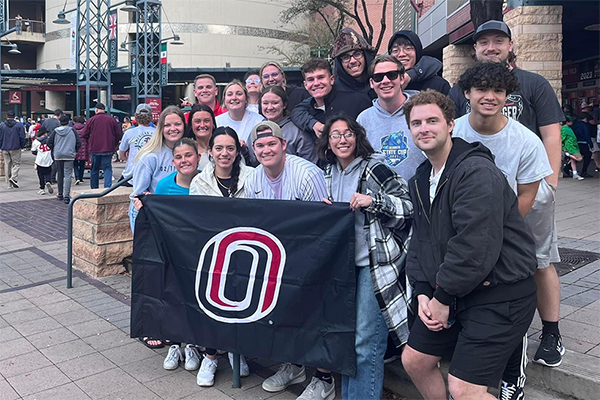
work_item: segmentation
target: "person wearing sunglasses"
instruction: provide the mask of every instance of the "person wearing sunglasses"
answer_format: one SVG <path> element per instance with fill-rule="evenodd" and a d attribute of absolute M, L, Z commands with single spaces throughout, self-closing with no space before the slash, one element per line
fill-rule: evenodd
<path fill-rule="evenodd" d="M 248 98 L 247 109 L 256 113 L 259 113 L 259 101 L 262 89 L 261 79 L 258 70 L 249 70 L 245 75 L 243 80 L 248 94 Z"/>
<path fill-rule="evenodd" d="M 417 94 L 413 91 L 402 91 L 405 75 L 404 65 L 391 55 L 379 55 L 374 59 L 369 68 L 370 76 L 370 85 L 377 95 L 377 99 L 373 102 L 373 106 L 362 112 L 357 118 L 357 122 L 365 128 L 369 141 L 377 151 L 381 151 L 385 156 L 385 163 L 399 175 L 409 180 L 414 174 L 418 165 L 425 161 L 425 157 L 410 138 L 410 133 L 402 109 L 403 105 L 411 95 Z"/>
<path fill-rule="evenodd" d="M 405 76 L 404 85 L 405 89 L 422 91 L 428 89 L 433 89 L 439 92 L 447 95 L 450 91 L 450 85 L 445 79 L 438 75 L 442 67 L 442 63 L 438 60 L 432 57 L 423 55 L 423 50 L 421 41 L 418 35 L 409 30 L 403 30 L 395 33 L 388 43 L 388 53 L 394 57 L 403 64 L 406 72 Z"/>
<path fill-rule="evenodd" d="M 291 84 L 287 82 L 286 76 L 281 65 L 274 61 L 271 61 L 264 64 L 261 68 L 259 74 L 263 88 L 271 86 L 279 86 L 285 89 L 289 102 L 288 107 L 290 110 L 296 107 L 301 102 L 307 98 L 310 97 L 308 93 L 303 87 Z"/>

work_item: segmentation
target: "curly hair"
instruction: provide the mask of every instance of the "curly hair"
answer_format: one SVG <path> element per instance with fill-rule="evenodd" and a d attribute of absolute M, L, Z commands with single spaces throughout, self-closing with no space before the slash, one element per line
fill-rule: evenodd
<path fill-rule="evenodd" d="M 458 84 L 463 91 L 469 91 L 473 88 L 484 88 L 505 89 L 508 96 L 519 88 L 518 80 L 515 74 L 506 63 L 490 62 L 479 62 L 463 73 L 459 79 Z"/>
<path fill-rule="evenodd" d="M 332 125 L 336 122 L 343 121 L 348 125 L 348 129 L 355 134 L 356 142 L 356 147 L 354 153 L 355 157 L 361 157 L 365 160 L 372 155 L 375 151 L 367 138 L 365 129 L 351 117 L 344 115 L 337 115 L 326 120 L 321 137 L 317 140 L 316 149 L 318 157 L 330 164 L 334 164 L 337 162 L 337 158 L 333 152 L 329 147 L 329 135 Z"/>
<path fill-rule="evenodd" d="M 403 111 L 408 125 L 410 128 L 410 115 L 412 110 L 415 106 L 432 104 L 436 105 L 440 108 L 447 123 L 454 119 L 455 113 L 455 104 L 449 97 L 439 92 L 432 89 L 428 89 L 409 97 L 411 98 L 403 104 Z"/>

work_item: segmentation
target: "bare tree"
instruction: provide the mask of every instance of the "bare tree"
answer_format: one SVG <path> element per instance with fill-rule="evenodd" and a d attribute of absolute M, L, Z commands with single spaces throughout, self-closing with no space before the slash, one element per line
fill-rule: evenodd
<path fill-rule="evenodd" d="M 498 20 L 502 21 L 503 17 L 503 0 L 471 0 L 470 3 L 471 10 L 470 12 L 471 16 L 475 29 L 485 22 L 491 20 Z"/>
<path fill-rule="evenodd" d="M 388 1 L 383 0 L 381 16 L 379 22 L 380 26 L 380 30 L 377 38 L 374 37 L 375 31 L 366 4 L 366 0 L 292 0 L 290 7 L 281 13 L 281 22 L 288 23 L 296 21 L 298 17 L 315 16 L 322 18 L 334 39 L 346 20 L 349 20 L 356 24 L 360 32 L 367 42 L 371 45 L 378 51 L 387 27 L 386 24 L 386 13 Z M 336 15 L 335 20 L 335 24 L 331 22 L 330 14 L 329 10 L 335 10 Z"/>

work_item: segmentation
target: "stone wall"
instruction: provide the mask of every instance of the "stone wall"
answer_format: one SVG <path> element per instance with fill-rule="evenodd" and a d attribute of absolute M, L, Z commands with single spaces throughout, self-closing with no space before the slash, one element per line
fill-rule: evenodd
<path fill-rule="evenodd" d="M 544 76 L 552 86 L 560 102 L 561 98 L 562 78 L 562 42 L 563 38 L 562 31 L 562 6 L 521 6 L 510 11 L 504 15 L 504 20 L 511 30 L 514 44 L 514 51 L 517 56 L 516 63 L 518 67 Z"/>
<path fill-rule="evenodd" d="M 132 255 L 133 247 L 133 238 L 130 228 L 128 216 L 129 196 L 133 192 L 131 188 L 122 187 L 101 198 L 87 199 L 78 200 L 74 206 L 73 237 L 73 266 L 95 278 L 123 273 L 125 269 L 123 265 L 123 258 Z M 99 193 L 105 189 L 85 190 L 85 193 Z M 74 197 L 82 192 L 73 192 Z"/>
<path fill-rule="evenodd" d="M 473 57 L 474 51 L 473 47 L 470 45 L 454 45 L 450 44 L 443 49 L 443 78 L 446 79 L 452 87 L 457 83 L 462 73 L 476 63 Z"/>

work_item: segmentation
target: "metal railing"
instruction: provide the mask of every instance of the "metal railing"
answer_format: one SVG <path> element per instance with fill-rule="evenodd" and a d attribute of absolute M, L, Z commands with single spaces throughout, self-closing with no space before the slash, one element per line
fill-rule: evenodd
<path fill-rule="evenodd" d="M 17 28 L 16 34 L 19 35 L 33 34 L 37 33 L 45 36 L 46 32 L 46 25 L 44 21 L 40 21 L 27 19 L 17 19 L 13 18 L 8 20 L 8 28 L 15 27 Z"/>
<path fill-rule="evenodd" d="M 67 268 L 67 288 L 72 288 L 72 281 L 73 259 L 72 253 L 73 243 L 73 210 L 75 202 L 80 199 L 100 198 L 110 193 L 119 187 L 123 186 L 132 179 L 132 175 L 108 188 L 102 192 L 98 193 L 82 193 L 72 198 L 68 207 L 68 233 Z"/>

